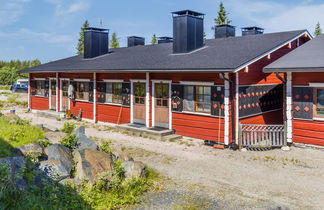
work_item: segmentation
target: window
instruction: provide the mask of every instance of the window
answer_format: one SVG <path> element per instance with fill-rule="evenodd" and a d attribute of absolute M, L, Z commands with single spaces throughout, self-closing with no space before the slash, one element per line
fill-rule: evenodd
<path fill-rule="evenodd" d="M 169 95 L 169 85 L 167 84 L 156 84 L 155 87 L 155 94 L 156 106 L 163 107 L 168 107 Z"/>
<path fill-rule="evenodd" d="M 121 104 L 123 103 L 122 94 L 122 83 L 113 83 L 110 82 L 106 84 L 106 102 L 109 103 Z"/>
<path fill-rule="evenodd" d="M 145 84 L 141 83 L 135 83 L 134 86 L 135 91 L 134 92 L 134 103 L 137 104 L 145 104 Z"/>
<path fill-rule="evenodd" d="M 48 97 L 48 81 L 44 80 L 33 80 L 32 82 L 31 80 L 32 91 L 32 95 L 44 97 Z"/>
<path fill-rule="evenodd" d="M 194 112 L 211 113 L 211 87 L 207 86 L 184 86 L 184 93 L 183 110 L 186 111 Z"/>
<path fill-rule="evenodd" d="M 63 80 L 62 83 L 62 96 L 67 97 L 68 97 L 68 91 L 69 81 L 67 80 Z"/>
<path fill-rule="evenodd" d="M 88 101 L 89 99 L 89 82 L 76 82 L 75 91 L 75 98 L 79 100 L 84 100 Z"/>
<path fill-rule="evenodd" d="M 314 97 L 315 103 L 314 102 L 315 107 L 315 111 L 314 113 L 316 117 L 324 117 L 324 88 L 315 88 L 315 99 Z"/>
<path fill-rule="evenodd" d="M 56 95 L 56 80 L 51 80 L 51 95 Z"/>

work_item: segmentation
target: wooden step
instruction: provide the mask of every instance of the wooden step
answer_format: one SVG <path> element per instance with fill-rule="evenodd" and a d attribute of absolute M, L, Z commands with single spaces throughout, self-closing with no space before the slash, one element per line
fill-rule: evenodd
<path fill-rule="evenodd" d="M 183 136 L 175 134 L 171 134 L 171 135 L 164 136 L 163 135 L 162 140 L 167 141 L 178 140 L 183 138 Z"/>

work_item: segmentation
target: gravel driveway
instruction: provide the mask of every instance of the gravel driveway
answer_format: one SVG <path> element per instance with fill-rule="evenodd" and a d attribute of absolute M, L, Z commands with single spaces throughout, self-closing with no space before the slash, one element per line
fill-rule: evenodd
<path fill-rule="evenodd" d="M 90 123 L 85 123 L 87 136 L 97 139 L 112 139 L 114 147 L 123 147 L 132 156 L 136 159 L 142 161 L 170 179 L 165 190 L 161 192 L 149 194 L 143 197 L 143 203 L 137 208 L 158 209 L 264 209 L 324 209 L 324 150 L 292 147 L 290 151 L 275 150 L 259 152 L 253 151 L 244 152 L 227 150 L 217 150 L 203 145 L 201 141 L 188 138 L 174 142 L 166 142 L 131 136 L 109 130 L 103 125 L 94 125 Z M 27 119 L 31 119 L 33 124 L 40 124 L 45 123 L 57 127 L 61 127 L 65 121 L 58 121 L 41 117 L 37 117 L 31 113 L 21 113 L 20 116 Z"/>

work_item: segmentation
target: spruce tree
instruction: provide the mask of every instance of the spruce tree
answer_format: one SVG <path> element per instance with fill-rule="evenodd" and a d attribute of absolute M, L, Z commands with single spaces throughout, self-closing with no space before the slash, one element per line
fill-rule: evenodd
<path fill-rule="evenodd" d="M 78 40 L 77 49 L 76 47 L 77 51 L 77 54 L 80 55 L 84 53 L 84 33 L 87 27 L 88 29 L 89 25 L 89 24 L 87 20 L 86 19 L 81 28 L 81 30 L 79 34 L 80 36 Z"/>
<path fill-rule="evenodd" d="M 221 2 L 220 2 L 218 14 L 217 18 L 214 19 L 215 24 L 218 25 L 223 25 L 230 24 L 232 21 L 228 18 L 228 14 L 229 14 L 225 9 L 224 4 Z M 213 30 L 216 28 L 212 27 L 212 31 Z"/>
<path fill-rule="evenodd" d="M 158 43 L 158 41 L 156 36 L 155 33 L 152 37 L 151 42 L 152 45 L 154 45 Z"/>
<path fill-rule="evenodd" d="M 118 35 L 114 32 L 113 34 L 112 32 L 112 39 L 111 37 L 110 47 L 113 48 L 119 48 L 119 42 L 117 36 Z"/>
<path fill-rule="evenodd" d="M 316 37 L 322 34 L 322 30 L 319 21 L 316 25 L 314 35 Z"/>

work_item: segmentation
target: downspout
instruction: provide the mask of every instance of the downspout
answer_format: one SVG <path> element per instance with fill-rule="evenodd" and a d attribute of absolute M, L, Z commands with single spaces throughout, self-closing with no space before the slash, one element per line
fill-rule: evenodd
<path fill-rule="evenodd" d="M 234 139 L 235 133 L 235 120 L 234 115 L 235 111 L 234 109 L 234 105 L 232 104 L 231 107 L 231 114 L 232 130 L 231 128 L 232 136 L 232 141 L 229 145 L 230 148 L 235 149 L 237 148 L 235 141 L 235 137 Z M 228 78 L 225 77 L 225 73 L 223 72 L 221 73 L 219 73 L 219 78 L 223 80 L 229 82 L 231 89 L 233 90 L 234 86 L 234 82 Z M 233 91 L 232 94 L 231 95 L 231 90 L 229 93 L 229 98 L 230 102 L 233 103 Z"/>

